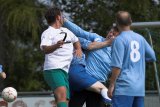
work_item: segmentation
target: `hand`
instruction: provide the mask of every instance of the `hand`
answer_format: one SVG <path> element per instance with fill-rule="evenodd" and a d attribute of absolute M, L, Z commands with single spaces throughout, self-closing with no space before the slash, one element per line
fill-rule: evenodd
<path fill-rule="evenodd" d="M 62 21 L 63 25 L 65 21 L 66 23 L 67 19 L 66 17 L 63 13 L 62 15 Z"/>
<path fill-rule="evenodd" d="M 62 40 L 58 41 L 56 45 L 57 45 L 57 48 L 62 48 L 62 45 L 65 43 L 63 42 L 65 41 Z"/>
<path fill-rule="evenodd" d="M 74 53 L 75 55 L 76 56 L 80 58 L 82 57 L 82 50 L 80 49 L 76 49 Z"/>
<path fill-rule="evenodd" d="M 108 95 L 111 99 L 113 96 L 114 86 L 115 88 L 114 84 L 110 84 L 108 90 Z"/>
<path fill-rule="evenodd" d="M 6 78 L 6 76 L 5 72 L 1 72 L 0 75 L 1 78 L 4 79 Z"/>
<path fill-rule="evenodd" d="M 114 36 L 111 37 L 106 40 L 106 41 L 108 45 L 111 45 L 113 41 L 115 38 Z"/>

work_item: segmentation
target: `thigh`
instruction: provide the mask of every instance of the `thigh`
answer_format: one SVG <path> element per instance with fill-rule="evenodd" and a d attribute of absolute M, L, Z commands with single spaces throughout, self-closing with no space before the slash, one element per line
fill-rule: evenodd
<path fill-rule="evenodd" d="M 75 92 L 71 95 L 69 103 L 69 107 L 82 107 L 86 100 L 88 95 L 87 91 L 84 90 L 84 91 Z"/>
<path fill-rule="evenodd" d="M 144 97 L 135 97 L 133 103 L 133 107 L 144 107 Z"/>
<path fill-rule="evenodd" d="M 88 91 L 88 96 L 86 102 L 86 107 L 105 107 L 107 106 L 103 103 L 101 95 L 94 92 Z"/>
<path fill-rule="evenodd" d="M 66 72 L 61 69 L 51 69 L 53 70 L 48 70 L 44 71 L 44 78 L 47 83 L 51 88 L 54 92 L 57 88 L 61 87 L 65 87 L 66 88 L 65 92 L 66 90 L 67 99 L 69 99 L 69 89 L 68 74 Z"/>
<path fill-rule="evenodd" d="M 112 107 L 132 107 L 133 102 L 134 98 L 133 96 L 129 96 L 119 95 L 114 95 L 112 99 L 112 103 L 113 103 Z"/>
<path fill-rule="evenodd" d="M 86 71 L 85 66 L 76 64 L 74 66 L 73 64 L 70 68 L 69 73 L 69 81 L 71 90 L 76 91 L 80 91 L 85 89 L 89 87 L 93 84 L 97 82 L 97 80 L 89 75 Z"/>

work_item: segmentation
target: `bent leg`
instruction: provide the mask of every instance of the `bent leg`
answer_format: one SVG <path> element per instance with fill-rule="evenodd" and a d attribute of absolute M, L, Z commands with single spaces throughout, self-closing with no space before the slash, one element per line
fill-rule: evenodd
<path fill-rule="evenodd" d="M 97 81 L 97 82 L 93 84 L 89 87 L 88 86 L 87 90 L 95 92 L 100 94 L 102 89 L 105 88 L 107 89 L 101 82 Z"/>

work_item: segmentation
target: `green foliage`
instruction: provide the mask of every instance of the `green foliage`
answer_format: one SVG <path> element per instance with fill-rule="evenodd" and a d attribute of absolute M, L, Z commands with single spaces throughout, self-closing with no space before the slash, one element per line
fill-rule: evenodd
<path fill-rule="evenodd" d="M 0 5 L 1 15 L 5 18 L 4 22 L 5 21 L 6 26 L 10 32 L 14 33 L 16 35 L 18 33 L 23 33 L 21 34 L 25 35 L 25 32 L 30 32 L 30 35 L 27 35 L 34 38 L 35 39 L 39 38 L 38 37 L 38 32 L 41 31 L 41 25 L 39 24 L 41 17 L 44 12 L 45 7 L 44 9 L 40 4 L 36 4 L 36 0 L 2 0 L 0 1 Z"/>
<path fill-rule="evenodd" d="M 5 54 L 3 62 L 5 66 L 5 70 L 7 73 L 7 80 L 6 78 L 4 87 L 8 86 L 12 86 L 16 88 L 19 91 L 28 91 L 33 90 L 31 91 L 44 89 L 47 86 L 44 83 L 42 72 L 43 58 L 43 56 L 39 48 L 40 40 L 40 32 L 41 34 L 43 27 L 44 29 L 44 24 L 42 24 L 44 11 L 46 10 L 46 7 L 41 4 L 40 4 L 35 0 L 0 0 L 0 14 L 1 14 L 0 18 L 2 22 L 0 32 L 4 32 L 2 36 L 1 34 L 1 39 L 5 40 L 5 44 L 3 47 L 5 51 Z"/>

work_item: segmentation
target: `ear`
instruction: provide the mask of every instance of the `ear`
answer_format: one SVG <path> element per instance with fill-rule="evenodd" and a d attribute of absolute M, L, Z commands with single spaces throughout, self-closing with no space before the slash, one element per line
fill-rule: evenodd
<path fill-rule="evenodd" d="M 61 20 L 61 16 L 59 15 L 57 15 L 56 18 L 57 20 Z"/>
<path fill-rule="evenodd" d="M 131 25 L 132 23 L 132 19 L 130 19 Z"/>

